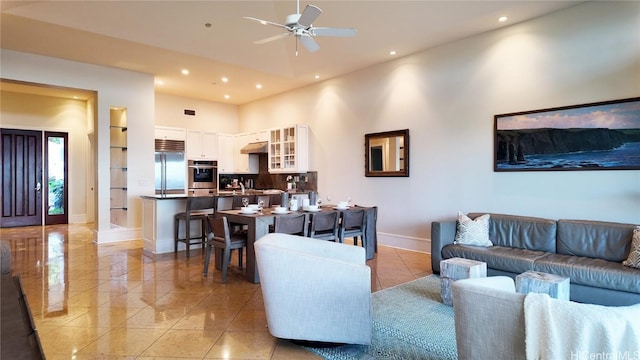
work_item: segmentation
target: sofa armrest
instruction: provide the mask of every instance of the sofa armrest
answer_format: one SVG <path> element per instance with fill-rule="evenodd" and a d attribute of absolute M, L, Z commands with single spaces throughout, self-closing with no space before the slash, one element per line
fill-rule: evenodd
<path fill-rule="evenodd" d="M 442 260 L 442 248 L 447 245 L 453 244 L 455 237 L 457 220 L 452 220 L 450 221 L 435 221 L 431 223 L 431 261 L 433 273 L 438 275 L 440 272 L 440 262 Z"/>
<path fill-rule="evenodd" d="M 275 248 L 280 251 L 295 252 L 301 255 L 306 254 L 318 257 L 329 258 L 339 261 L 349 262 L 355 264 L 366 265 L 366 252 L 363 247 L 355 246 L 347 246 L 343 244 L 345 246 L 336 246 L 335 242 L 313 240 L 315 241 L 305 241 L 310 239 L 298 236 L 281 233 L 271 233 L 264 236 L 254 243 L 254 248 L 259 244 L 263 247 Z"/>
<path fill-rule="evenodd" d="M 471 359 L 493 359 L 498 358 L 525 359 L 524 295 L 516 293 L 513 279 L 499 276 L 499 277 L 476 278 L 455 281 L 452 285 L 453 302 L 458 358 L 462 360 Z"/>

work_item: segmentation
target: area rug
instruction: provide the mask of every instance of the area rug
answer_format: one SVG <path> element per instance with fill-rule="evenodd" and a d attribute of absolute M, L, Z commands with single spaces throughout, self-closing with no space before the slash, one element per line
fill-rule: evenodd
<path fill-rule="evenodd" d="M 457 359 L 453 312 L 453 308 L 441 303 L 440 290 L 440 278 L 434 274 L 410 282 L 376 292 L 372 294 L 373 321 L 373 337 L 372 344 L 368 346 L 360 345 L 346 345 L 330 348 L 307 348 L 311 351 L 327 359 L 361 360 L 368 359 L 418 359 L 422 360 L 435 359 Z"/>

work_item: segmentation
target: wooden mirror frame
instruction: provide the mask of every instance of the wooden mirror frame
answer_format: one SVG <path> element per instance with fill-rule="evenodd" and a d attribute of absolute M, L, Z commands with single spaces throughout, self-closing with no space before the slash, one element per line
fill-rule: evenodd
<path fill-rule="evenodd" d="M 409 177 L 409 129 L 401 130 L 365 134 L 365 177 Z M 402 163 L 399 169 L 395 170 L 385 170 L 383 165 L 383 170 L 374 170 L 372 167 L 372 156 L 371 152 L 372 148 L 372 144 L 387 139 L 395 138 L 398 137 L 402 137 L 397 147 L 397 160 Z"/>

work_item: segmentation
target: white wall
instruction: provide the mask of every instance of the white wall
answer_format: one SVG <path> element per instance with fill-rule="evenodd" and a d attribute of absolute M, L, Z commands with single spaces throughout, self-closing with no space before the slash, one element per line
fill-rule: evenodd
<path fill-rule="evenodd" d="M 130 228 L 140 227 L 140 195 L 153 193 L 153 132 L 149 131 L 154 125 L 179 126 L 184 108 L 195 108 L 198 119 L 191 128 L 209 128 L 212 118 L 218 132 L 249 131 L 298 123 L 310 124 L 310 169 L 318 171 L 321 196 L 332 195 L 335 201 L 351 196 L 358 204 L 378 205 L 380 242 L 427 250 L 431 221 L 454 217 L 456 211 L 486 211 L 558 218 L 578 218 L 640 223 L 640 171 L 594 171 L 493 173 L 493 115 L 512 112 L 640 96 L 640 2 L 589 2 L 557 13 L 412 55 L 312 86 L 239 107 L 157 94 L 158 104 L 154 103 L 153 76 L 10 51 L 2 49 L 0 77 L 9 79 L 85 89 L 97 91 L 98 195 L 98 240 L 109 241 L 119 236 L 110 233 L 108 217 L 108 130 L 109 106 L 127 107 L 130 124 L 130 169 L 129 174 Z M 364 178 L 364 133 L 400 129 L 411 130 L 411 176 L 407 178 Z"/>
<path fill-rule="evenodd" d="M 85 189 L 87 186 L 85 174 L 88 160 L 86 150 L 87 118 L 87 102 L 85 101 L 2 91 L 0 94 L 2 107 L 0 111 L 0 127 L 7 128 L 64 132 L 68 133 L 68 189 Z M 74 191 L 68 191 L 69 202 L 67 212 L 69 223 L 84 223 L 87 219 L 87 207 L 85 194 Z"/>
<path fill-rule="evenodd" d="M 233 134 L 238 132 L 238 108 L 234 105 L 211 102 L 172 95 L 156 93 L 155 100 L 155 115 L 156 113 L 155 125 L 202 130 L 206 130 L 215 132 Z M 196 116 L 184 115 L 184 109 L 195 110 Z"/>
<path fill-rule="evenodd" d="M 319 172 L 319 191 L 322 196 L 331 195 L 335 201 L 351 196 L 356 203 L 379 206 L 378 227 L 380 242 L 428 251 L 431 220 L 454 219 L 456 212 L 483 211 L 545 217 L 605 220 L 640 224 L 640 171 L 586 171 L 493 173 L 493 115 L 640 96 L 640 2 L 589 2 L 560 12 L 446 45 L 271 98 L 239 106 L 240 126 L 243 131 L 276 126 L 286 119 L 309 124 L 311 129 L 310 168 Z M 401 129 L 410 128 L 410 178 L 364 178 L 364 133 Z"/>
<path fill-rule="evenodd" d="M 2 64 L 0 76 L 4 79 L 97 91 L 97 122 L 94 126 L 97 151 L 97 190 L 96 239 L 99 243 L 140 238 L 141 216 L 141 202 L 140 195 L 154 194 L 154 138 L 152 129 L 154 125 L 154 80 L 152 75 L 120 70 L 70 61 L 12 51 L 3 49 L 0 58 Z M 110 107 L 122 107 L 127 109 L 129 143 L 128 174 L 128 195 L 129 199 L 128 226 L 122 229 L 110 228 L 109 199 L 109 111 Z"/>

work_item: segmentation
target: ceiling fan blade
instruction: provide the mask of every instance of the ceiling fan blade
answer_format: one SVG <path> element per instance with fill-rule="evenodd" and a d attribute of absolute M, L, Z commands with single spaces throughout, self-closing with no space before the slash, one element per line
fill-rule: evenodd
<path fill-rule="evenodd" d="M 308 28 L 317 17 L 322 13 L 321 9 L 313 5 L 307 5 L 298 20 L 298 24 L 304 27 L 304 28 Z"/>
<path fill-rule="evenodd" d="M 288 26 L 281 24 L 269 21 L 251 17 L 244 17 L 244 19 L 253 20 L 251 21 L 256 21 L 264 25 L 270 25 L 290 30 L 290 29 Z"/>
<path fill-rule="evenodd" d="M 310 34 L 314 36 L 325 36 L 344 37 L 348 37 L 355 36 L 357 31 L 353 28 L 343 28 L 321 27 L 312 27 L 309 31 Z"/>
<path fill-rule="evenodd" d="M 300 37 L 300 39 L 303 44 L 307 49 L 310 52 L 314 52 L 319 50 L 320 48 L 319 44 L 310 36 L 308 35 L 304 35 Z"/>
<path fill-rule="evenodd" d="M 291 35 L 292 34 L 288 32 L 286 33 L 281 33 L 281 34 L 270 37 L 260 40 L 254 42 L 254 44 L 262 44 L 277 40 L 283 38 L 287 37 Z"/>

